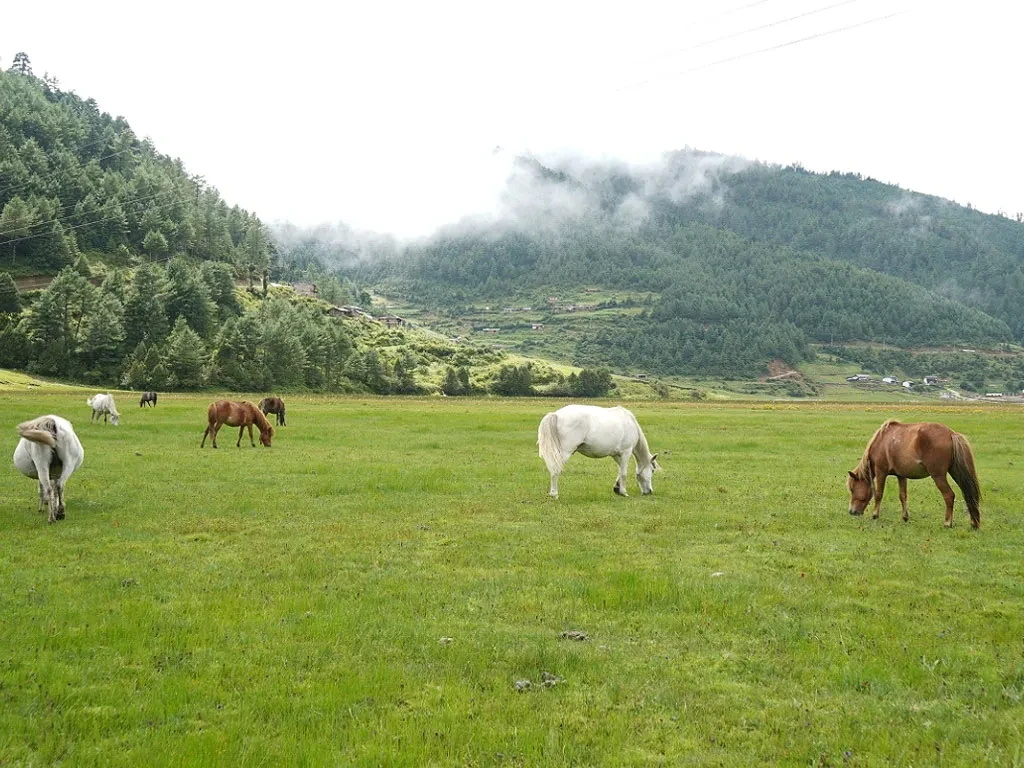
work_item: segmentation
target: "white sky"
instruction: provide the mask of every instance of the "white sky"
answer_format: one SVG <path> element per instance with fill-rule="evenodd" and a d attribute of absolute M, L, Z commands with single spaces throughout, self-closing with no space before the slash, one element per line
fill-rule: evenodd
<path fill-rule="evenodd" d="M 1021 123 L 1024 3 L 995 0 L 722 0 L 634 0 L 611 3 L 522 0 L 512 3 L 440 0 L 429 2 L 165 2 L 56 0 L 48 3 L 6 2 L 0 18 L 0 67 L 8 68 L 17 50 L 28 52 L 35 73 L 56 75 L 63 89 L 96 99 L 102 110 L 126 117 L 135 131 L 217 187 L 226 200 L 254 211 L 266 221 L 287 220 L 305 226 L 329 220 L 409 236 L 428 233 L 443 223 L 492 208 L 512 154 L 563 152 L 644 162 L 684 145 L 823 171 L 853 171 L 991 211 L 1024 212 L 1024 156 Z M 758 51 L 852 25 L 860 26 L 768 51 Z"/>

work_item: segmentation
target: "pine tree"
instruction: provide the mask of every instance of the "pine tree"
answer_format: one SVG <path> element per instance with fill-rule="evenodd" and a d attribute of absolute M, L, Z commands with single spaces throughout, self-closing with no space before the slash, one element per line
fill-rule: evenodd
<path fill-rule="evenodd" d="M 125 334 L 122 320 L 123 312 L 121 304 L 113 295 L 101 293 L 89 318 L 82 344 L 81 356 L 87 379 L 100 383 L 112 380 L 122 357 L 122 351 Z"/>
<path fill-rule="evenodd" d="M 166 347 L 166 366 L 170 374 L 170 388 L 181 389 L 194 389 L 203 385 L 205 346 L 200 336 L 191 328 L 183 317 L 179 317 L 167 340 Z"/>
<path fill-rule="evenodd" d="M 150 343 L 160 343 L 166 338 L 169 328 L 165 302 L 165 292 L 166 288 L 162 269 L 156 266 L 144 265 L 136 270 L 128 295 L 124 310 L 124 323 L 128 348 L 134 348 L 139 342 L 144 340 Z"/>
<path fill-rule="evenodd" d="M 0 314 L 7 313 L 17 314 L 21 312 L 21 302 L 19 293 L 16 285 L 10 274 L 6 272 L 0 272 Z"/>
<path fill-rule="evenodd" d="M 440 390 L 446 395 L 451 396 L 455 396 L 464 394 L 463 388 L 455 369 L 449 366 L 446 370 L 445 377 Z"/>
<path fill-rule="evenodd" d="M 9 70 L 11 72 L 26 76 L 33 76 L 31 64 L 28 55 L 24 52 L 19 52 L 15 54 L 12 65 Z"/>
<path fill-rule="evenodd" d="M 42 293 L 33 307 L 28 319 L 27 334 L 32 344 L 38 369 L 44 373 L 68 376 L 78 373 L 77 360 L 83 332 L 98 295 L 98 290 L 72 268 L 66 266 Z"/>

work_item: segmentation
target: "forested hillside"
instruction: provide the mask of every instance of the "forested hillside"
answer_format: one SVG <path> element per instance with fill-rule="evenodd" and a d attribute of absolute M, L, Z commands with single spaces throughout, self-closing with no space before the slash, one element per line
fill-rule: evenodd
<path fill-rule="evenodd" d="M 661 294 L 651 309 L 578 339 L 574 358 L 583 363 L 604 362 L 665 373 L 751 375 L 774 357 L 795 364 L 806 356 L 809 342 L 875 341 L 904 346 L 966 344 L 983 346 L 1022 338 L 1024 324 L 1024 226 L 1005 217 L 985 215 L 944 201 L 852 176 L 811 174 L 797 168 L 771 167 L 688 150 L 673 154 L 655 168 L 575 163 L 552 169 L 532 159 L 519 159 L 496 216 L 461 223 L 393 258 L 349 260 L 346 274 L 375 285 L 382 293 L 453 308 L 471 303 L 590 286 Z"/>
<path fill-rule="evenodd" d="M 305 231 L 284 224 L 271 233 L 256 215 L 224 202 L 214 187 L 133 133 L 126 120 L 103 113 L 96 104 L 32 74 L 27 57 L 19 57 L 9 71 L 0 73 L 0 365 L 99 384 L 152 388 L 293 388 L 393 392 L 443 386 L 453 394 L 487 387 L 528 392 L 523 369 L 509 365 L 502 385 L 495 337 L 475 337 L 491 324 L 484 305 L 533 304 L 533 315 L 513 327 L 563 329 L 557 344 L 529 340 L 521 346 L 594 369 L 603 366 L 679 375 L 747 377 L 761 374 L 772 359 L 796 365 L 812 356 L 812 345 L 875 342 L 903 347 L 964 346 L 986 348 L 1024 340 L 1024 223 L 849 174 L 816 174 L 685 149 L 649 166 L 575 160 L 516 159 L 496 211 L 448 226 L 429 238 L 408 244 L 338 224 Z M 370 290 L 447 319 L 446 332 L 467 337 L 457 345 L 408 330 L 368 328 L 324 313 L 328 305 L 274 284 L 291 280 L 316 281 L 321 299 L 333 304 L 370 304 Z M 559 327 L 554 314 L 589 291 L 605 292 L 594 323 L 585 312 Z M 578 384 L 536 367 L 537 378 L 552 392 L 572 390 Z M 45 290 L 19 293 L 12 278 L 58 276 Z"/>
<path fill-rule="evenodd" d="M 502 355 L 467 345 L 458 349 L 443 340 L 370 322 L 327 316 L 325 302 L 299 296 L 289 287 L 272 285 L 271 277 L 309 272 L 293 264 L 279 265 L 267 230 L 256 215 L 226 203 L 206 181 L 188 173 L 181 161 L 162 155 L 146 140 L 139 140 L 124 119 L 103 113 L 95 102 L 61 90 L 55 81 L 34 77 L 29 59 L 20 53 L 10 71 L 0 73 L 0 366 L 101 385 L 148 389 L 192 389 L 208 386 L 237 390 L 305 389 L 335 391 L 417 392 L 430 377 L 440 382 L 448 371 L 462 376 L 454 391 L 467 392 L 486 384 L 486 377 L 470 377 L 469 368 L 494 365 Z M 350 283 L 327 277 L 320 281 L 321 297 L 336 303 L 353 303 L 361 293 Z M 20 293 L 12 276 L 56 275 L 43 290 Z"/>

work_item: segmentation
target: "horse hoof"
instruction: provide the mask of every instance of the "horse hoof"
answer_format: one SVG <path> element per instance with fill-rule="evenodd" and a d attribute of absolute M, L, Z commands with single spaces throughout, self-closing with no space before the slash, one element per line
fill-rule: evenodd
<path fill-rule="evenodd" d="M 56 514 L 56 520 L 61 520 L 65 519 L 65 514 L 64 510 L 59 510 Z"/>

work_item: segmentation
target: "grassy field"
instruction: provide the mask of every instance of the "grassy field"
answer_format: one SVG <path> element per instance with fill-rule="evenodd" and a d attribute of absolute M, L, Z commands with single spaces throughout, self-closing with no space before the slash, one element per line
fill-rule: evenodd
<path fill-rule="evenodd" d="M 537 421 L 558 403 L 540 401 L 287 398 L 289 426 L 279 430 L 272 449 L 234 448 L 232 429 L 222 431 L 219 450 L 199 448 L 209 396 L 161 395 L 159 407 L 140 411 L 128 394 L 119 397 L 123 426 L 89 424 L 84 392 L 0 391 L 1 427 L 13 452 L 17 422 L 50 411 L 72 418 L 86 450 L 85 464 L 67 485 L 67 519 L 51 526 L 36 511 L 35 485 L 6 464 L 0 482 L 0 765 L 512 765 L 1018 765 L 1024 762 L 1024 430 L 1019 409 L 895 405 L 637 403 L 633 407 L 663 464 L 652 496 L 615 497 L 613 462 L 574 457 L 562 478 L 560 500 L 546 498 L 547 475 L 535 449 Z M 953 530 L 942 529 L 942 500 L 929 480 L 910 483 L 911 523 L 902 524 L 894 481 L 878 521 L 848 516 L 844 479 L 874 429 L 886 418 L 941 420 L 971 437 L 984 493 L 981 532 L 972 532 L 959 498 Z"/>

